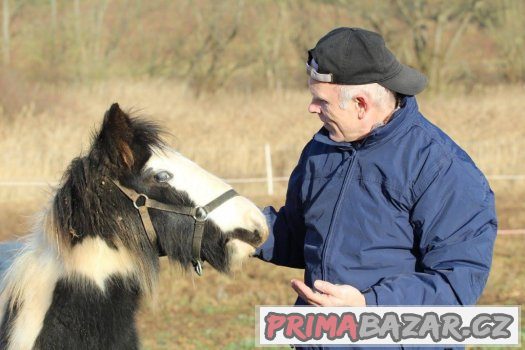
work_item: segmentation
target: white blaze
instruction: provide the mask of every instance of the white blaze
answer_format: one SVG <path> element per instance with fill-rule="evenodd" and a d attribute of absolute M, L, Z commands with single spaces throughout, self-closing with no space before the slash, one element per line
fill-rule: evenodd
<path fill-rule="evenodd" d="M 199 206 L 204 206 L 231 188 L 231 186 L 226 183 L 221 179 L 206 171 L 193 162 L 173 150 L 167 148 L 162 150 L 155 149 L 154 153 L 145 166 L 146 169 L 151 168 L 155 173 L 164 170 L 171 172 L 174 177 L 168 182 L 175 190 L 186 192 L 192 201 Z M 225 232 L 230 231 L 236 228 L 242 228 L 251 231 L 258 230 L 265 240 L 267 233 L 266 222 L 264 216 L 256 206 L 250 201 L 244 197 L 237 196 L 225 202 L 209 214 L 209 218 Z"/>

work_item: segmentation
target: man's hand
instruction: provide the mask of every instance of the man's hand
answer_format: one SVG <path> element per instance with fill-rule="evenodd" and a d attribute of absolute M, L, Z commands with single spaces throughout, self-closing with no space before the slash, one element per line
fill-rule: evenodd
<path fill-rule="evenodd" d="M 291 283 L 292 288 L 296 291 L 301 298 L 312 305 L 321 306 L 353 306 L 362 307 L 367 305 L 363 294 L 357 289 L 349 285 L 336 285 L 326 281 L 318 280 L 314 282 L 314 286 L 317 291 L 314 291 L 301 281 L 293 279 Z"/>

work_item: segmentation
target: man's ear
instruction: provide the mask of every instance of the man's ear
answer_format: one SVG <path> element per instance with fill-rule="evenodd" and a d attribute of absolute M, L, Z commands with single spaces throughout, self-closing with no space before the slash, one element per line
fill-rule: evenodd
<path fill-rule="evenodd" d="M 114 103 L 105 114 L 103 123 L 99 133 L 96 137 L 90 154 L 104 164 L 111 168 L 116 167 L 122 170 L 131 170 L 134 163 L 134 156 L 132 150 L 132 144 L 134 137 L 134 133 L 131 121 L 128 115 L 122 111 L 117 103 Z"/>
<path fill-rule="evenodd" d="M 358 111 L 358 117 L 359 119 L 363 119 L 365 115 L 369 108 L 369 105 L 368 100 L 366 96 L 359 95 L 355 97 L 354 98 L 355 103 Z"/>

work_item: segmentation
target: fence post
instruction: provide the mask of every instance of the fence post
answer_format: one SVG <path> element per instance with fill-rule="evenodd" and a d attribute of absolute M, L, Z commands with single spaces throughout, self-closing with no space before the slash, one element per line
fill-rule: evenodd
<path fill-rule="evenodd" d="M 270 146 L 267 142 L 264 147 L 265 151 L 265 159 L 266 169 L 267 189 L 267 194 L 272 196 L 274 192 L 273 187 L 273 173 L 272 168 L 271 151 Z"/>

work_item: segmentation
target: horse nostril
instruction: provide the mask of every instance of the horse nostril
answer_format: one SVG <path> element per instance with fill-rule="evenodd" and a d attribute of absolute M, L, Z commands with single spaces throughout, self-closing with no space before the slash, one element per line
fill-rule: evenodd
<path fill-rule="evenodd" d="M 237 228 L 228 235 L 229 240 L 237 239 L 246 243 L 254 247 L 255 248 L 261 245 L 265 239 L 264 234 L 264 230 L 259 229 L 249 230 L 241 228 Z"/>
<path fill-rule="evenodd" d="M 253 231 L 255 246 L 258 246 L 265 242 L 268 236 L 268 229 L 265 227 L 259 227 Z"/>

